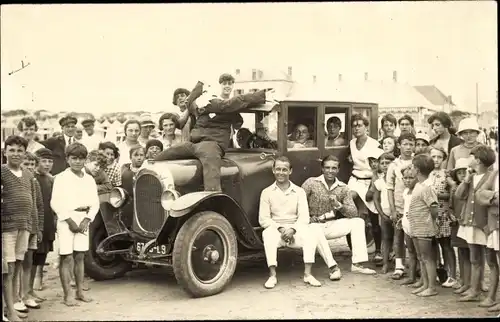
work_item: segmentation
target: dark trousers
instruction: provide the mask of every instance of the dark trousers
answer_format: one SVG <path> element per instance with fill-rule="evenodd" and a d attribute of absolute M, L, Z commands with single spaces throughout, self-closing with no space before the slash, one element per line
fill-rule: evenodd
<path fill-rule="evenodd" d="M 221 173 L 221 160 L 224 154 L 224 150 L 215 142 L 211 141 L 203 141 L 198 143 L 186 142 L 169 148 L 161 152 L 155 159 L 156 161 L 169 160 L 174 160 L 185 159 L 194 157 L 200 160 L 203 170 L 204 191 L 222 191 L 220 179 Z"/>

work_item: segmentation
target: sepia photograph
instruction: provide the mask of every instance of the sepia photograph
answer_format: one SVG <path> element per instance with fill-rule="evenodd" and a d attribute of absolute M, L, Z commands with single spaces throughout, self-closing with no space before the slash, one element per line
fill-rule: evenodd
<path fill-rule="evenodd" d="M 491 1 L 348 2 L 47 4 L 1 4 L 1 153 L 2 321 L 241 320 L 433 318 L 500 318 L 499 264 L 498 67 L 497 2 Z"/>

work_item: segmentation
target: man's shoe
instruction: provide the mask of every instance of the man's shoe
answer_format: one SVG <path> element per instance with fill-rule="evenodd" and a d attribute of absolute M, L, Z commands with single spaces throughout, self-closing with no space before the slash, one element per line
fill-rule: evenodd
<path fill-rule="evenodd" d="M 352 264 L 351 267 L 351 272 L 355 273 L 359 273 L 368 275 L 372 275 L 376 274 L 376 272 L 375 270 L 364 267 L 362 265 L 358 264 Z"/>
<path fill-rule="evenodd" d="M 271 289 L 275 287 L 277 283 L 277 279 L 276 276 L 270 276 L 266 282 L 265 281 L 264 287 L 267 289 Z"/>
<path fill-rule="evenodd" d="M 28 312 L 28 309 L 22 301 L 14 303 L 14 308 L 16 311 L 23 312 Z"/>
<path fill-rule="evenodd" d="M 339 266 L 336 266 L 330 271 L 329 276 L 330 280 L 335 281 L 337 281 L 341 279 L 342 275 L 341 270 L 337 267 Z"/>
<path fill-rule="evenodd" d="M 308 284 L 315 287 L 320 287 L 321 285 L 321 283 L 311 275 L 307 275 L 309 276 L 304 276 L 304 283 Z"/>

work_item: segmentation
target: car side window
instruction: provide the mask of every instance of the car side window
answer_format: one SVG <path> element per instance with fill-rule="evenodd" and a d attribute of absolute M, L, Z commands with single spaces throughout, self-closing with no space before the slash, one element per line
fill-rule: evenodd
<path fill-rule="evenodd" d="M 313 107 L 289 106 L 288 111 L 287 145 L 289 150 L 309 148 L 313 148 L 317 147 L 317 139 L 316 130 L 317 126 L 316 121 L 316 117 L 317 109 Z"/>
<path fill-rule="evenodd" d="M 233 134 L 232 141 L 232 148 L 245 149 L 277 149 L 278 121 L 278 114 L 275 110 L 271 112 L 257 112 L 241 113 L 243 120 L 242 126 Z"/>
<path fill-rule="evenodd" d="M 331 148 L 340 146 L 347 147 L 349 137 L 347 131 L 347 107 L 325 107 L 325 148 Z"/>

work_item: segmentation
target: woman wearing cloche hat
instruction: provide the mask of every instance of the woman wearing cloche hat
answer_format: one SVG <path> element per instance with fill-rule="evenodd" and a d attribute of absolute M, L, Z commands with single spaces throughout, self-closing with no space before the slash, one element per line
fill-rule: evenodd
<path fill-rule="evenodd" d="M 450 171 L 454 169 L 456 164 L 456 160 L 463 158 L 469 158 L 471 150 L 480 143 L 476 140 L 479 133 L 479 127 L 477 122 L 475 118 L 466 118 L 460 122 L 457 134 L 462 137 L 463 141 L 461 144 L 451 149 L 450 154 L 448 159 L 447 168 Z"/>

